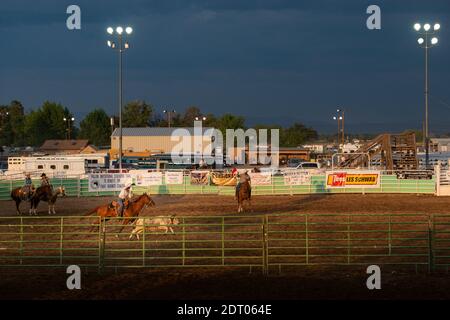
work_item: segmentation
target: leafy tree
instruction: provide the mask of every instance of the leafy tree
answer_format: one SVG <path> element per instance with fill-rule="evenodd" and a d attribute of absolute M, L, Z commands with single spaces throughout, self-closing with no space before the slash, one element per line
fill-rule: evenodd
<path fill-rule="evenodd" d="M 154 110 L 152 105 L 148 104 L 144 101 L 137 100 L 128 103 L 124 108 L 122 116 L 122 127 L 146 127 L 151 125 L 153 116 Z"/>
<path fill-rule="evenodd" d="M 73 117 L 69 110 L 58 103 L 46 101 L 39 109 L 32 111 L 26 116 L 25 121 L 24 130 L 26 138 L 26 142 L 30 145 L 39 146 L 47 139 L 65 139 L 67 136 L 68 123 L 64 121 L 64 118 L 69 118 Z M 76 130 L 73 122 L 70 122 L 70 129 L 72 133 L 71 138 L 75 138 Z"/>
<path fill-rule="evenodd" d="M 79 138 L 88 139 L 90 143 L 91 143 L 97 146 L 109 145 L 110 141 L 111 129 L 110 122 L 110 118 L 103 109 L 99 108 L 95 109 L 88 114 L 86 116 L 80 123 Z"/>
<path fill-rule="evenodd" d="M 226 129 L 237 129 L 241 128 L 244 129 L 245 127 L 245 119 L 241 116 L 237 116 L 230 114 L 224 114 L 224 115 L 210 122 L 209 124 L 217 129 L 219 129 L 225 137 L 226 135 Z"/>
<path fill-rule="evenodd" d="M 280 133 L 280 146 L 285 147 L 297 147 L 302 144 L 307 142 L 318 138 L 318 134 L 314 129 L 305 127 L 302 123 L 294 123 L 293 125 L 287 128 L 283 128 Z"/>
<path fill-rule="evenodd" d="M 195 124 L 194 123 L 196 117 L 200 118 L 203 117 L 203 116 L 199 108 L 194 106 L 189 106 L 185 111 L 182 118 L 182 122 L 183 126 L 190 127 L 191 127 Z"/>
<path fill-rule="evenodd" d="M 10 103 L 9 108 L 9 122 L 11 126 L 12 138 L 12 146 L 20 146 L 24 145 L 25 141 L 24 131 L 25 115 L 24 108 L 22 104 L 18 101 L 15 100 Z"/>
<path fill-rule="evenodd" d="M 5 145 L 12 146 L 16 146 L 23 145 L 24 141 L 24 120 L 25 118 L 24 113 L 24 109 L 22 105 L 19 101 L 14 100 L 8 105 L 0 106 L 0 144 Z"/>

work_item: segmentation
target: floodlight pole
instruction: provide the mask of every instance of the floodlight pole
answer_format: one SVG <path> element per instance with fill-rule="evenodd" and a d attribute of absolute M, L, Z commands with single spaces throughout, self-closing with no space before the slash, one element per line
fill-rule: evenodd
<path fill-rule="evenodd" d="M 123 50 L 122 43 L 122 35 L 120 34 L 118 35 L 119 49 L 118 51 L 119 55 L 119 107 L 119 168 L 121 174 L 122 172 L 122 101 L 123 103 L 122 94 L 122 54 Z"/>
<path fill-rule="evenodd" d="M 426 169 L 428 169 L 429 165 L 429 130 L 428 109 L 428 98 L 429 94 L 428 87 L 428 50 L 429 46 L 427 45 L 425 47 L 425 92 L 424 90 L 425 96 L 425 149 L 426 147 L 425 154 L 426 152 L 425 159 Z M 425 43 L 427 44 L 428 42 L 428 33 L 425 33 Z"/>

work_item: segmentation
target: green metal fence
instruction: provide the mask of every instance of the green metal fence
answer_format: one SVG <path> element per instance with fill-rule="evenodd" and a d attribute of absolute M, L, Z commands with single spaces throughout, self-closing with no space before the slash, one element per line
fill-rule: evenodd
<path fill-rule="evenodd" d="M 147 223 L 143 233 L 139 235 L 139 240 L 129 238 L 133 226 L 129 226 L 117 237 L 123 221 L 117 218 L 107 222 L 94 217 L 0 217 L 0 266 L 13 268 L 64 267 L 73 264 L 99 270 L 129 268 L 196 268 L 229 267 L 248 268 L 266 273 L 297 266 L 354 266 L 375 264 L 408 267 L 418 270 L 448 269 L 450 265 L 450 214 L 274 214 L 251 216 L 179 216 L 179 224 L 172 226 L 174 232 L 165 233 L 164 225 Z"/>
<path fill-rule="evenodd" d="M 433 194 L 436 192 L 436 184 L 435 177 L 429 180 L 413 179 L 398 179 L 396 175 L 385 174 L 381 176 L 380 188 L 356 188 L 326 189 L 325 175 L 316 175 L 311 177 L 310 183 L 303 185 L 285 185 L 283 176 L 273 176 L 271 185 L 256 185 L 252 186 L 252 195 L 283 195 L 306 194 L 350 193 L 400 193 Z M 154 194 L 209 194 L 234 195 L 234 188 L 229 186 L 203 185 L 194 185 L 190 184 L 190 177 L 185 175 L 183 184 L 175 185 L 162 185 L 147 187 L 134 187 L 134 192 L 138 194 L 145 191 Z M 118 192 L 89 192 L 88 183 L 88 179 L 70 178 L 52 178 L 51 183 L 56 186 L 64 186 L 66 190 L 66 194 L 70 196 L 91 196 L 114 195 Z M 23 180 L 0 180 L 0 200 L 9 200 L 12 189 L 23 186 Z M 40 181 L 34 181 L 35 185 L 39 185 Z"/>

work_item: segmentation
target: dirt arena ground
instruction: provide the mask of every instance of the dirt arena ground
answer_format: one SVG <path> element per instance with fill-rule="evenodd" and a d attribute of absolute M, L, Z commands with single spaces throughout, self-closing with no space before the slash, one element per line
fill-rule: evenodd
<path fill-rule="evenodd" d="M 421 195 L 369 194 L 365 195 L 355 194 L 336 194 L 332 195 L 306 195 L 284 196 L 254 196 L 251 210 L 247 210 L 244 214 L 304 213 L 450 213 L 450 197 L 437 197 L 430 195 Z M 236 214 L 236 201 L 229 196 L 205 195 L 174 195 L 170 196 L 153 196 L 156 206 L 148 209 L 143 215 L 168 215 L 172 214 L 193 216 L 198 215 L 221 215 Z M 107 203 L 113 199 L 109 197 L 93 197 L 81 198 L 67 197 L 58 199 L 56 206 L 57 215 L 70 216 L 82 215 L 99 205 Z M 16 216 L 15 204 L 11 201 L 0 201 L 0 216 Z M 47 203 L 41 203 L 38 208 L 38 215 L 47 216 Z M 29 203 L 21 203 L 21 210 L 24 216 L 28 215 Z"/>
<path fill-rule="evenodd" d="M 302 267 L 289 272 L 264 276 L 257 272 L 249 274 L 248 270 L 229 270 L 209 269 L 152 271 L 141 269 L 101 274 L 94 272 L 84 273 L 82 279 L 82 290 L 69 291 L 66 287 L 66 270 L 56 269 L 51 271 L 39 270 L 19 271 L 1 275 L 0 280 L 0 299 L 233 299 L 238 300 L 261 299 L 450 299 L 450 274 L 442 273 L 407 272 L 388 269 L 382 269 L 382 290 L 368 290 L 366 286 L 367 275 L 365 268 L 341 268 L 337 270 L 332 268 Z M 251 215 L 283 213 L 450 213 L 450 197 L 437 197 L 426 195 L 340 195 L 267 196 L 254 197 Z M 168 215 L 172 214 L 193 216 L 198 215 L 236 215 L 236 204 L 232 197 L 209 195 L 188 195 L 186 196 L 155 196 L 156 207 L 150 208 L 144 215 Z M 97 205 L 107 203 L 112 198 L 102 197 L 70 198 L 59 199 L 56 205 L 57 215 L 71 216 L 84 214 Z M 0 202 L 0 216 L 15 216 L 15 209 L 12 201 Z M 39 215 L 47 217 L 47 208 L 45 202 L 39 206 Z M 22 204 L 23 213 L 28 208 L 28 204 Z"/>

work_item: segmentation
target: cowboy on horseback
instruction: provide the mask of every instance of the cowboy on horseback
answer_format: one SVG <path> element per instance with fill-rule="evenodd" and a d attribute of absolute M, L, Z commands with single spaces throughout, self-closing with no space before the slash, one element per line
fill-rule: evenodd
<path fill-rule="evenodd" d="M 44 186 L 49 186 L 52 190 L 53 188 L 48 177 L 47 177 L 45 173 L 42 173 L 41 176 L 41 187 Z"/>
<path fill-rule="evenodd" d="M 24 185 L 21 190 L 24 197 L 27 200 L 31 198 L 35 191 L 34 184 L 33 186 L 32 181 L 30 173 L 25 173 L 25 181 Z"/>
<path fill-rule="evenodd" d="M 246 170 L 245 173 L 241 174 L 239 174 L 239 181 L 237 185 L 236 186 L 236 199 L 238 196 L 240 188 L 243 183 L 248 182 L 250 187 L 249 192 L 251 196 L 251 180 L 250 176 Z"/>
<path fill-rule="evenodd" d="M 124 188 L 123 188 L 119 194 L 118 199 L 118 204 L 119 206 L 117 210 L 118 216 L 121 217 L 123 216 L 123 212 L 125 207 L 125 201 L 128 200 L 128 201 L 132 198 L 132 194 L 131 189 L 132 183 L 127 183 Z"/>

